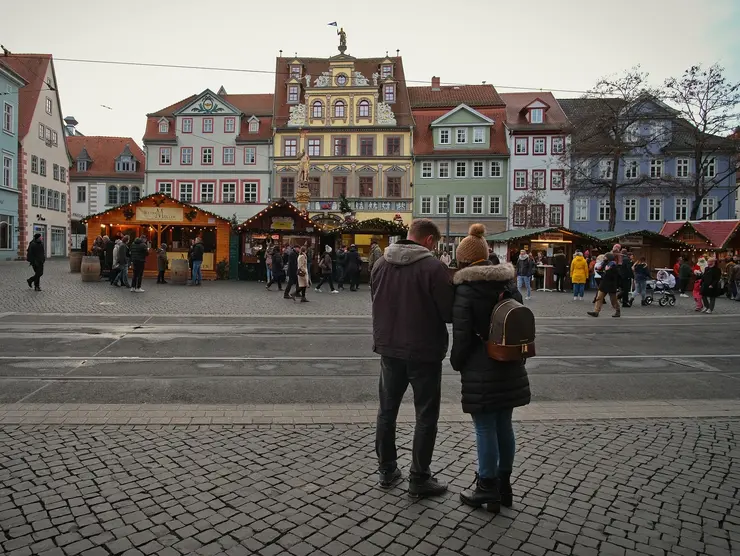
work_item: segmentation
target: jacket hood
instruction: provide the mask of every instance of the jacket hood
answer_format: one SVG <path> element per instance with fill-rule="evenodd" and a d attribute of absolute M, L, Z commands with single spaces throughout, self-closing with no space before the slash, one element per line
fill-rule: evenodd
<path fill-rule="evenodd" d="M 497 265 L 490 264 L 474 265 L 459 270 L 454 274 L 453 283 L 459 285 L 465 282 L 508 282 L 512 280 L 516 277 L 516 272 L 514 267 L 510 262 Z"/>
<path fill-rule="evenodd" d="M 137 244 L 141 244 L 142 242 L 142 240 L 138 237 L 134 239 L 134 243 Z"/>
<path fill-rule="evenodd" d="M 431 252 L 423 246 L 413 242 L 403 240 L 387 247 L 383 256 L 388 263 L 400 266 L 405 266 L 413 264 L 419 261 L 433 256 Z"/>

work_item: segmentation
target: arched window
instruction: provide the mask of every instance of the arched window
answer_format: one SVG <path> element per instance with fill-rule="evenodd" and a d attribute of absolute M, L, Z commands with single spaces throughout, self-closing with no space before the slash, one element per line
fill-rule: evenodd
<path fill-rule="evenodd" d="M 126 186 L 121 186 L 119 190 L 119 203 L 121 204 L 125 204 L 129 203 L 129 188 Z"/>
<path fill-rule="evenodd" d="M 139 200 L 141 197 L 141 190 L 139 186 L 132 186 L 131 189 L 131 195 L 130 193 L 131 202 L 135 202 Z"/>
<path fill-rule="evenodd" d="M 359 117 L 370 117 L 370 105 L 369 101 L 365 100 L 361 100 L 358 105 L 358 109 Z"/>
<path fill-rule="evenodd" d="M 312 105 L 312 117 L 315 118 L 323 118 L 323 104 L 322 102 L 317 100 Z"/>
<path fill-rule="evenodd" d="M 112 185 L 108 187 L 107 204 L 110 205 L 118 205 L 118 188 Z"/>
<path fill-rule="evenodd" d="M 344 101 L 340 100 L 338 100 L 334 105 L 334 116 L 337 118 L 344 118 L 345 116 L 345 105 Z"/>

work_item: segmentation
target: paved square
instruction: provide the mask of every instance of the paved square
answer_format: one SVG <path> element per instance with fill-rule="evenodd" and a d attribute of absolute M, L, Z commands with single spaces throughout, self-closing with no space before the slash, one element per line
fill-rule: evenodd
<path fill-rule="evenodd" d="M 517 424 L 518 448 L 514 485 L 516 506 L 496 517 L 461 506 L 456 495 L 470 484 L 475 466 L 475 440 L 470 423 L 441 425 L 434 465 L 441 479 L 451 481 L 451 492 L 441 500 L 412 501 L 400 486 L 386 493 L 374 487 L 373 427 L 365 425 L 339 425 L 240 427 L 7 427 L 0 429 L 0 547 L 9 555 L 185 554 L 398 555 L 577 554 L 734 554 L 740 553 L 740 419 L 630 420 Z M 407 470 L 412 428 L 399 426 L 402 463 Z"/>

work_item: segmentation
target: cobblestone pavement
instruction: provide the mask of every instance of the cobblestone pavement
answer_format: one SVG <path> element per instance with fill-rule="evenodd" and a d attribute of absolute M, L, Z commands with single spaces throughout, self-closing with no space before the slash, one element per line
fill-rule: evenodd
<path fill-rule="evenodd" d="M 0 429 L 0 546 L 9 555 L 205 554 L 310 555 L 498 555 L 739 554 L 740 548 L 740 420 L 631 420 L 517 424 L 518 450 L 514 484 L 515 506 L 497 517 L 461 506 L 456 495 L 473 479 L 476 442 L 470 424 L 441 425 L 434 464 L 440 478 L 451 482 L 449 494 L 440 500 L 412 501 L 400 486 L 386 493 L 374 487 L 373 428 L 365 425 L 238 427 L 5 427 Z M 406 425 L 399 426 L 399 446 L 410 446 L 412 429 Z M 404 468 L 408 467 L 408 448 L 401 451 Z"/>
<path fill-rule="evenodd" d="M 301 305 L 282 299 L 278 291 L 265 292 L 263 284 L 237 281 L 207 282 L 200 288 L 156 284 L 153 278 L 144 279 L 144 294 L 134 294 L 122 288 L 113 288 L 107 282 L 83 283 L 79 274 L 69 274 L 67 259 L 48 261 L 42 281 L 42 292 L 34 292 L 23 282 L 30 276 L 28 264 L 23 262 L 0 262 L 0 312 L 41 313 L 100 313 L 115 314 L 270 315 L 294 314 L 299 315 L 370 315 L 370 295 L 366 284 L 360 292 L 351 293 L 348 289 L 338 295 L 330 295 L 326 287 L 322 295 L 310 289 L 307 295 L 311 303 Z M 577 302 L 568 294 L 534 292 L 532 301 L 528 303 L 537 316 L 583 316 L 592 306 L 586 301 Z M 642 307 L 638 305 L 624 311 L 624 316 L 664 316 L 693 314 L 694 299 L 678 298 L 676 307 Z M 717 303 L 716 313 L 740 314 L 740 303 L 721 298 Z M 586 300 L 592 293 L 587 291 Z"/>

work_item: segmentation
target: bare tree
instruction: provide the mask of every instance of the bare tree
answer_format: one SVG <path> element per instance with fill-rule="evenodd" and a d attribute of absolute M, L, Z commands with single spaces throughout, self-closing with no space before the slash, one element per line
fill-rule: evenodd
<path fill-rule="evenodd" d="M 738 183 L 728 178 L 735 175 L 738 169 L 737 154 L 737 143 L 726 138 L 737 124 L 740 114 L 740 83 L 731 83 L 725 76 L 723 67 L 716 64 L 705 69 L 700 65 L 693 66 L 686 70 L 680 78 L 670 78 L 664 81 L 666 100 L 676 107 L 682 121 L 679 121 L 680 135 L 674 141 L 676 150 L 693 153 L 696 168 L 691 178 L 693 201 L 690 213 L 690 220 L 709 218 L 721 208 L 723 204 L 738 188 Z M 723 195 L 712 210 L 701 211 L 702 201 L 717 188 Z M 729 162 L 727 168 L 718 169 L 717 160 L 719 155 L 726 155 Z"/>
<path fill-rule="evenodd" d="M 543 183 L 535 183 L 530 178 L 526 184 L 526 189 L 516 190 L 521 194 L 512 203 L 509 212 L 512 216 L 512 224 L 518 227 L 533 228 L 542 227 L 550 225 L 548 216 L 546 213 L 547 207 L 545 203 L 546 185 Z"/>
<path fill-rule="evenodd" d="M 616 228 L 617 192 L 622 189 L 630 188 L 642 195 L 653 193 L 666 185 L 662 172 L 646 173 L 641 172 L 638 157 L 649 152 L 664 139 L 670 128 L 668 122 L 674 115 L 669 108 L 661 103 L 659 91 L 648 86 L 648 75 L 637 66 L 623 74 L 601 78 L 593 89 L 581 98 L 559 100 L 573 127 L 570 145 L 564 154 L 564 164 L 571 170 L 567 187 L 572 196 L 607 197 L 610 207 L 608 223 L 609 232 Z"/>

